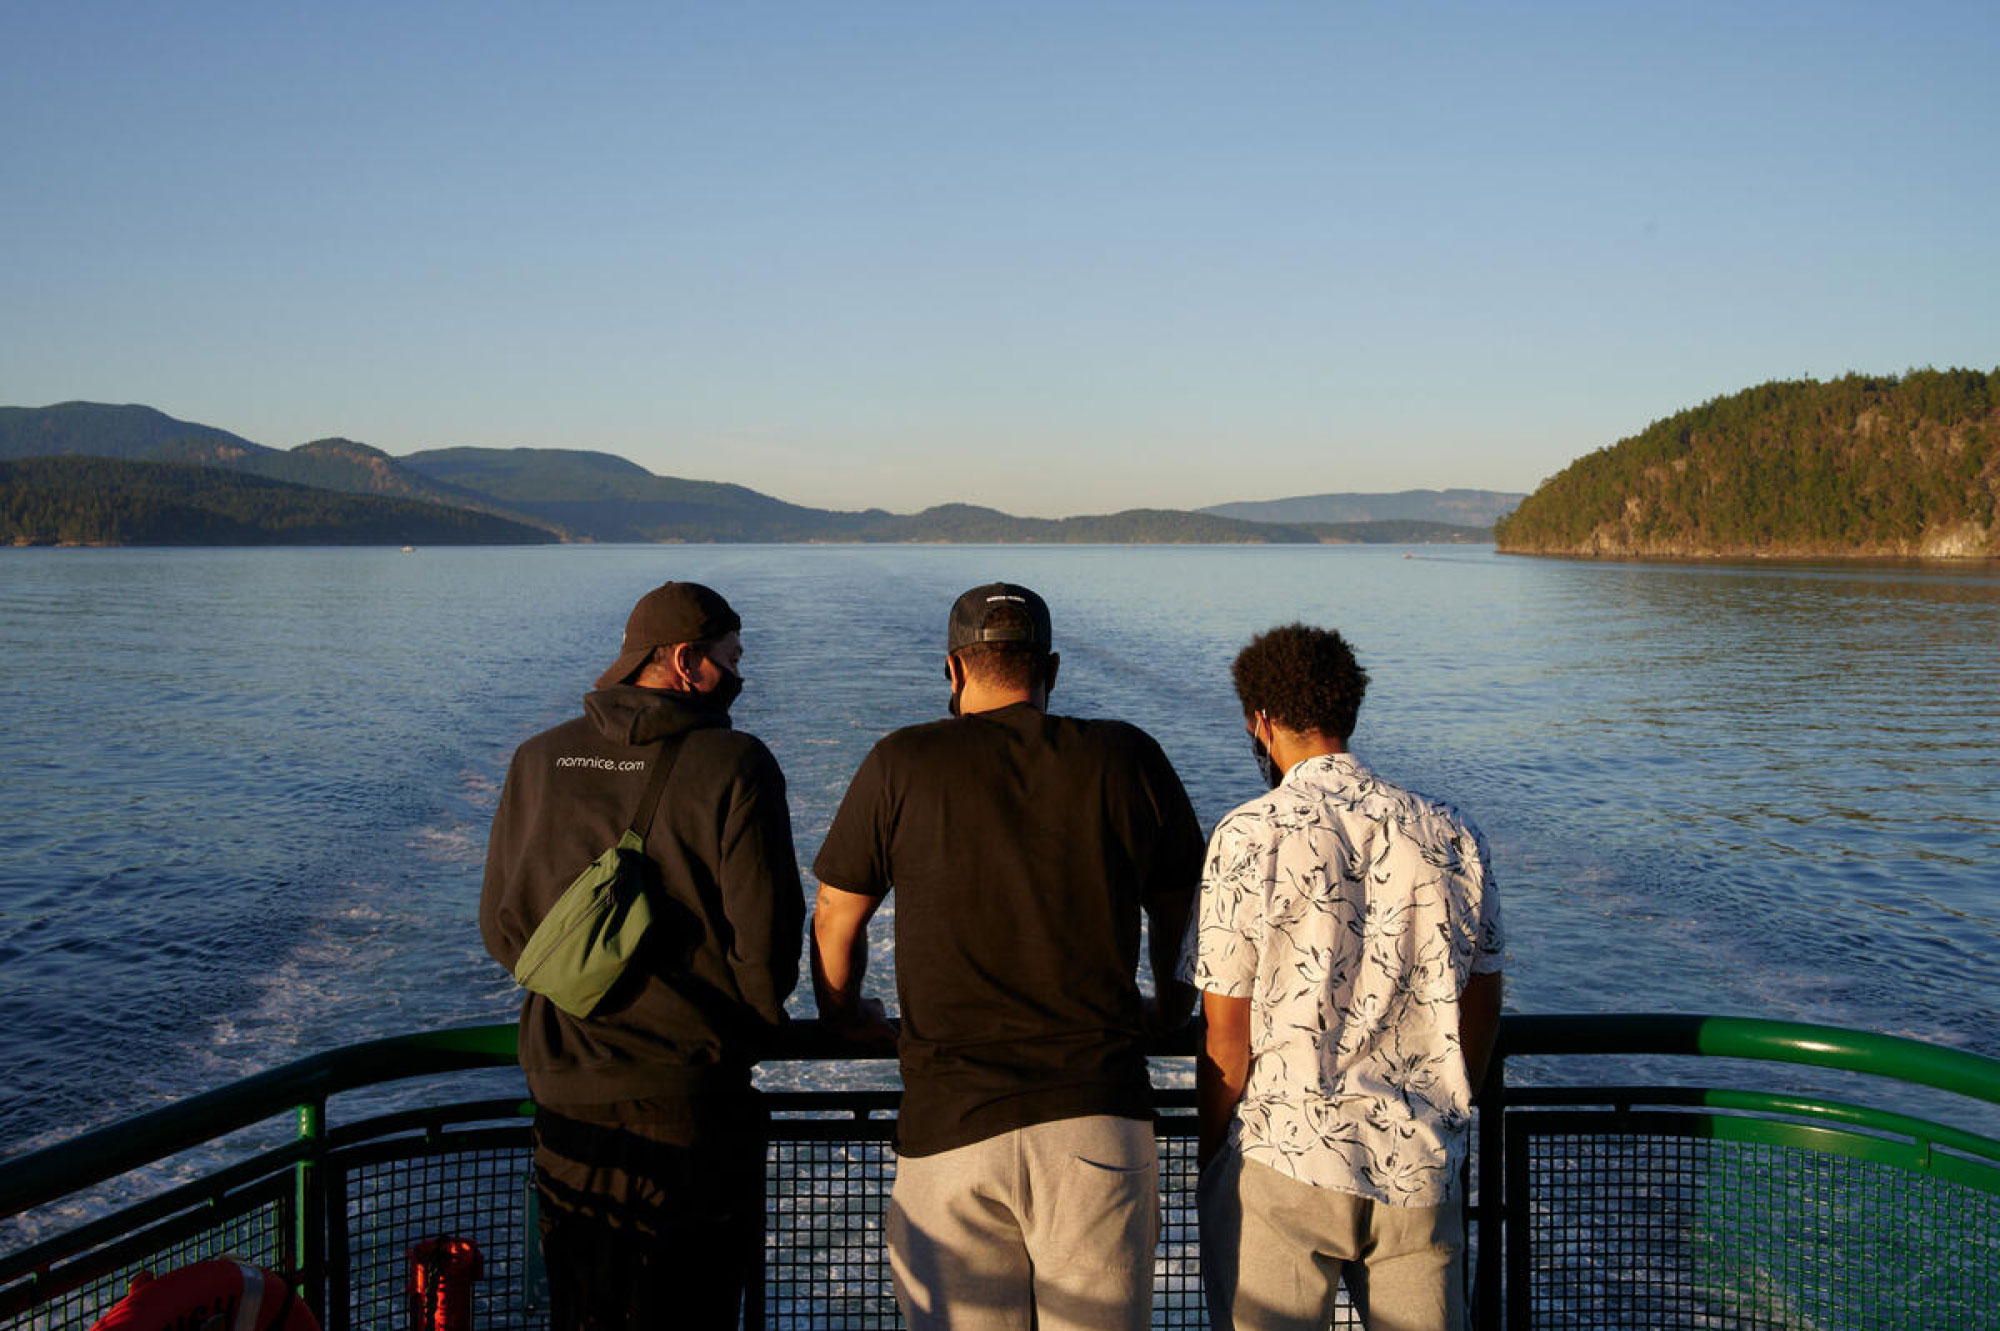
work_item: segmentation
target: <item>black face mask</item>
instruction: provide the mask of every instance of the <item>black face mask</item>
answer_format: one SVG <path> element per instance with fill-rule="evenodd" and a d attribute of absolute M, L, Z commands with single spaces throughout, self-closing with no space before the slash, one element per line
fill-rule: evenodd
<path fill-rule="evenodd" d="M 702 695 L 707 700 L 725 712 L 729 711 L 733 703 L 740 695 L 744 686 L 744 682 L 741 676 L 723 666 L 721 678 L 713 688 Z"/>
<path fill-rule="evenodd" d="M 1250 738 L 1251 750 L 1256 761 L 1259 771 L 1269 788 L 1277 788 L 1283 777 L 1265 744 L 1253 734 Z"/>

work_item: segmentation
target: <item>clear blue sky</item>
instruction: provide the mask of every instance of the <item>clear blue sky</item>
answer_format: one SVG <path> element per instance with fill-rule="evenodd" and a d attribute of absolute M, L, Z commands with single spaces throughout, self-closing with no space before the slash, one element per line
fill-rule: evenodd
<path fill-rule="evenodd" d="M 0 405 L 137 401 L 281 448 L 338 433 L 400 454 L 431 447 L 540 445 L 611 450 L 664 474 L 736 481 L 800 503 L 907 510 L 955 499 L 1041 516 L 1339 491 L 1465 486 L 1526 491 L 1567 462 L 1683 407 L 1769 379 L 2000 363 L 2000 3 L 1359 6 L 1336 3 L 371 4 L 84 3 L 0 7 Z"/>

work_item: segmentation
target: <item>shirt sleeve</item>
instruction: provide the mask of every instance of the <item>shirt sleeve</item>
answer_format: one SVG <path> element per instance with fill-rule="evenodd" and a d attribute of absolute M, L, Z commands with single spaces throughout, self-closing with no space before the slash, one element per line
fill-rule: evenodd
<path fill-rule="evenodd" d="M 888 850 L 892 828 L 886 760 L 879 742 L 866 758 L 847 789 L 812 868 L 819 881 L 840 890 L 877 897 L 886 895 L 891 888 L 888 870 Z"/>
<path fill-rule="evenodd" d="M 1266 871 L 1256 820 L 1239 812 L 1224 819 L 1210 840 L 1196 909 L 1191 914 L 1180 966 L 1180 978 L 1203 991 L 1226 997 L 1250 997 L 1254 993 L 1261 928 L 1260 906 Z"/>

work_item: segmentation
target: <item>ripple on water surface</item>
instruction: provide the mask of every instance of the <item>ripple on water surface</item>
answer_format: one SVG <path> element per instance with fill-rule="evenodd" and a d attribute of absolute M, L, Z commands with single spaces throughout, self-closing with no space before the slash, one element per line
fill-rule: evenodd
<path fill-rule="evenodd" d="M 999 578 L 1033 584 L 1051 601 L 1064 663 L 1057 708 L 1133 720 L 1159 737 L 1207 823 L 1255 791 L 1227 666 L 1250 633 L 1299 618 L 1341 627 L 1375 677 L 1354 746 L 1377 771 L 1466 809 L 1492 841 L 1507 908 L 1509 1005 L 1522 1011 L 1710 1010 L 1834 1022 L 2000 1054 L 2000 816 L 1991 792 L 2000 786 L 2000 574 L 1810 568 L 1617 566 L 1368 549 L 568 548 L 509 551 L 13 551 L 0 593 L 0 743 L 10 816 L 0 828 L 0 1059 L 0 1155 L 325 1047 L 417 1028 L 512 1017 L 513 987 L 481 948 L 474 923 L 486 827 L 512 745 L 566 716 L 611 654 L 635 595 L 668 576 L 711 581 L 744 612 L 748 687 L 737 713 L 786 766 L 800 855 L 808 865 L 848 779 L 880 732 L 943 714 L 942 639 L 946 607 L 964 587 Z"/>

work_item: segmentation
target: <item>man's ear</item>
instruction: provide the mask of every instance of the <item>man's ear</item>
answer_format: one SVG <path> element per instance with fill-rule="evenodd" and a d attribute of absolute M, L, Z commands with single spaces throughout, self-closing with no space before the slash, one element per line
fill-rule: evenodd
<path fill-rule="evenodd" d="M 686 682 L 691 683 L 699 677 L 701 652 L 697 644 L 691 643 L 675 644 L 672 653 L 672 664 Z"/>
<path fill-rule="evenodd" d="M 1052 651 L 1047 656 L 1044 681 L 1044 693 L 1050 693 L 1054 690 L 1060 663 L 1060 657 L 1058 653 Z"/>

